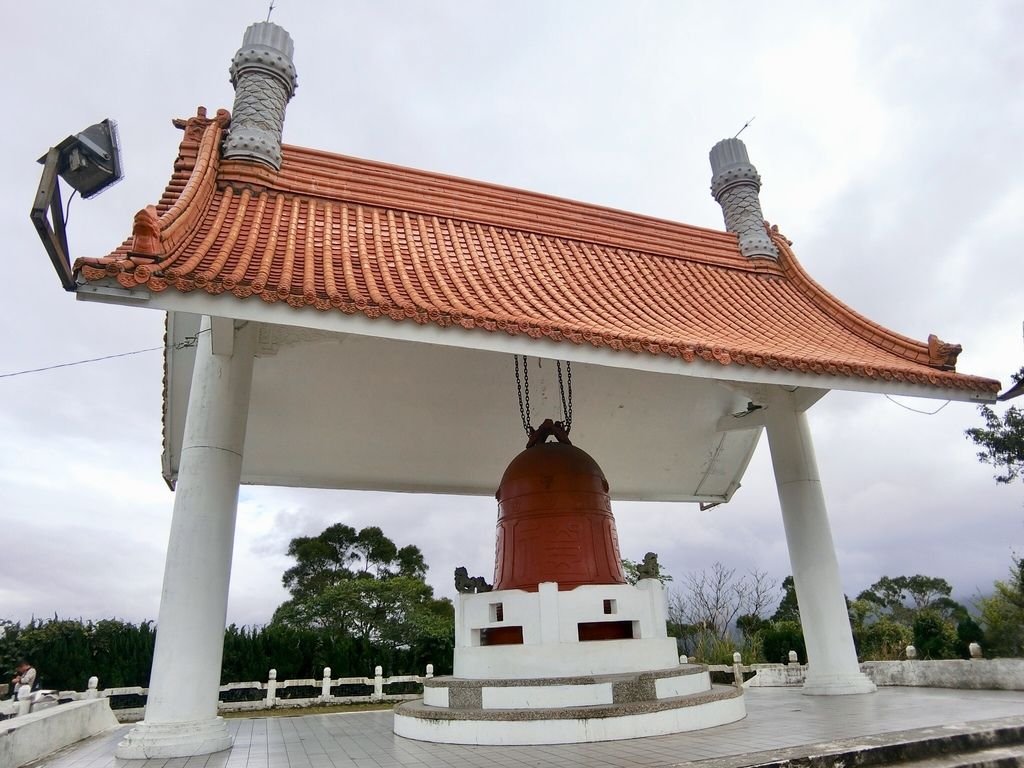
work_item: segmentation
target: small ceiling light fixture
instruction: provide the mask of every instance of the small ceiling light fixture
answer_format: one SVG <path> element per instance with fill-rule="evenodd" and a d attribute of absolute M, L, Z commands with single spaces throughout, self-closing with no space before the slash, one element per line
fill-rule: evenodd
<path fill-rule="evenodd" d="M 122 170 L 117 126 L 113 120 L 105 119 L 75 135 L 69 136 L 47 152 L 39 161 L 44 167 L 39 187 L 35 197 L 30 217 L 66 291 L 75 291 L 76 285 L 72 274 L 66 235 L 65 214 L 61 199 L 58 176 L 84 198 L 91 198 L 122 178 Z M 47 208 L 53 220 L 52 225 L 47 214 Z"/>

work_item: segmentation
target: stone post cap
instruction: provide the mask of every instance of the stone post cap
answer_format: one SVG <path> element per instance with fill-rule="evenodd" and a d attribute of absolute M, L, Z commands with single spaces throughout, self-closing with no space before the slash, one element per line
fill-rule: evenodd
<path fill-rule="evenodd" d="M 258 22 L 249 26 L 244 34 L 241 48 L 236 52 L 229 69 L 232 85 L 237 86 L 238 75 L 241 70 L 249 68 L 259 69 L 281 80 L 286 87 L 290 98 L 297 87 L 297 75 L 293 60 L 294 44 L 290 35 L 284 28 L 270 22 Z"/>
<path fill-rule="evenodd" d="M 755 167 L 750 163 L 746 148 L 743 142 L 736 138 L 722 140 L 715 144 L 709 153 L 709 157 L 713 174 L 711 186 L 712 194 L 717 201 L 724 191 L 737 184 L 743 183 L 752 184 L 759 190 L 761 182 L 760 177 Z"/>

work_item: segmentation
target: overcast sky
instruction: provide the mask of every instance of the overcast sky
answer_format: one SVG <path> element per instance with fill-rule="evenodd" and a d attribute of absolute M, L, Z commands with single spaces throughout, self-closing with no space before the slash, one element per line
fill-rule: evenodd
<path fill-rule="evenodd" d="M 1024 362 L 1021 245 L 1024 240 L 1023 4 L 1011 2 L 863 2 L 836 4 L 737 2 L 331 2 L 278 1 L 272 18 L 293 36 L 300 84 L 285 121 L 285 142 L 509 185 L 721 229 L 721 212 L 709 193 L 708 149 L 757 116 L 742 136 L 761 175 L 764 215 L 794 241 L 796 255 L 815 279 L 867 317 L 920 340 L 933 332 L 964 347 L 958 370 L 1003 380 Z M 169 176 L 180 138 L 170 119 L 233 105 L 227 67 L 247 25 L 266 16 L 264 2 L 9 3 L 4 11 L 5 170 L 0 176 L 3 282 L 0 374 L 162 345 L 163 314 L 149 310 L 77 302 L 63 292 L 27 217 L 41 169 L 34 161 L 62 138 L 108 116 L 119 121 L 125 180 L 93 200 L 71 203 L 68 235 L 73 256 L 104 255 L 130 232 L 133 213 L 157 200 Z M 39 616 L 156 618 L 173 497 L 160 476 L 161 354 L 151 353 L 0 380 L 0 619 Z M 809 412 L 845 589 L 853 595 L 881 576 L 920 573 L 949 578 L 957 595 L 970 597 L 1006 574 L 1013 550 L 1024 551 L 1023 487 L 998 487 L 962 432 L 979 421 L 975 406 L 955 402 L 932 416 L 913 413 L 877 394 L 831 393 Z M 490 499 L 244 487 L 241 492 L 228 621 L 262 624 L 285 597 L 280 582 L 288 539 L 341 521 L 357 527 L 376 524 L 399 543 L 423 548 L 437 593 L 449 596 L 454 565 L 489 576 L 493 567 L 495 503 Z M 766 440 L 762 440 L 741 488 L 730 503 L 702 513 L 696 505 L 620 503 L 615 506 L 622 552 L 637 559 L 653 548 L 676 579 L 715 562 L 783 577 L 790 572 Z M 905 405 L 932 412 L 944 401 L 898 399 Z"/>

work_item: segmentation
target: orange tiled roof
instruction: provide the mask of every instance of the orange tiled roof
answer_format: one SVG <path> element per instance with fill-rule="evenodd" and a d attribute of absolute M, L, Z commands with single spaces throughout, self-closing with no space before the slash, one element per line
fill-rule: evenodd
<path fill-rule="evenodd" d="M 211 120 L 201 108 L 197 117 L 175 123 L 186 130 L 172 178 L 158 205 L 137 214 L 133 236 L 107 257 L 75 262 L 79 280 L 115 279 L 125 287 L 230 294 L 237 300 L 284 301 L 298 310 L 361 313 L 370 317 L 541 337 L 635 352 L 735 365 L 899 381 L 989 393 L 998 392 L 998 381 L 953 373 L 954 355 L 932 336 L 927 344 L 896 334 L 858 315 L 818 286 L 799 266 L 786 239 L 773 230 L 780 261 L 742 257 L 734 235 L 501 187 L 300 148 L 286 146 L 280 173 L 246 161 L 220 161 L 219 146 L 230 117 L 222 110 Z"/>

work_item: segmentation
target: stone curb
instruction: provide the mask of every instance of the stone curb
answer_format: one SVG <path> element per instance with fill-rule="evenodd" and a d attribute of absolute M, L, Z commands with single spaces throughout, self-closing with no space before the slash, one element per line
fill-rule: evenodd
<path fill-rule="evenodd" d="M 999 719 L 899 731 L 748 754 L 679 763 L 674 765 L 683 766 L 695 765 L 704 768 L 837 768 L 855 768 L 892 765 L 912 761 L 977 752 L 994 747 L 1017 746 L 1024 752 L 1024 717 L 1010 717 Z"/>

